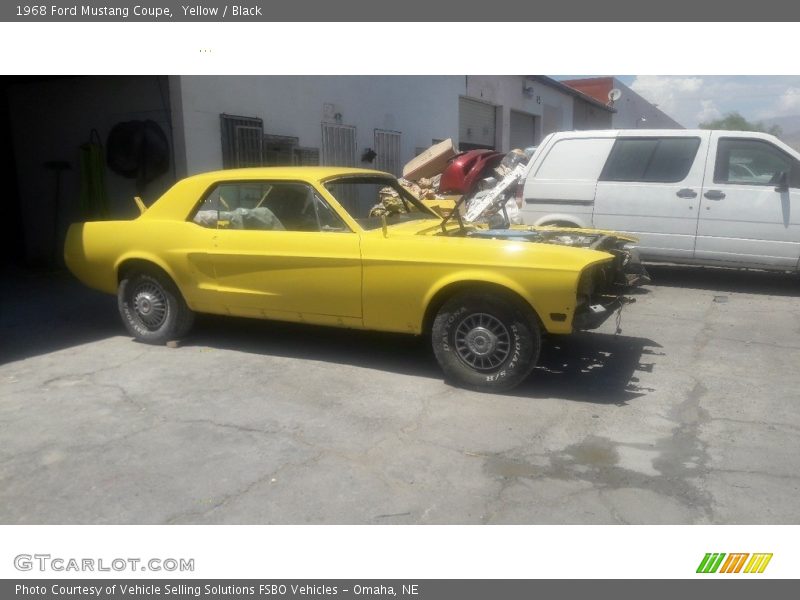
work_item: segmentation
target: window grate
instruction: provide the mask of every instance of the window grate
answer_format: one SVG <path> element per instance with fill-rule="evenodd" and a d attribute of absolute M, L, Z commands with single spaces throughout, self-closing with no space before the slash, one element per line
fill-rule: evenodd
<path fill-rule="evenodd" d="M 322 123 L 322 152 L 323 164 L 327 166 L 356 167 L 356 130 L 355 126 L 342 125 L 326 123 Z"/>
<path fill-rule="evenodd" d="M 379 170 L 389 172 L 398 177 L 401 171 L 401 132 L 376 129 L 374 132 L 374 141 L 375 151 L 377 155 L 375 164 L 375 168 Z"/>
<path fill-rule="evenodd" d="M 304 147 L 296 147 L 294 150 L 294 164 L 300 166 L 319 166 L 320 162 L 320 151 L 318 148 Z"/>
<path fill-rule="evenodd" d="M 224 114 L 220 114 L 223 168 L 233 168 L 259 166 L 263 165 L 263 120 L 258 118 Z"/>
<path fill-rule="evenodd" d="M 290 166 L 294 164 L 295 150 L 299 143 L 299 138 L 297 137 L 266 134 L 263 141 L 264 147 L 264 164 L 271 166 Z"/>

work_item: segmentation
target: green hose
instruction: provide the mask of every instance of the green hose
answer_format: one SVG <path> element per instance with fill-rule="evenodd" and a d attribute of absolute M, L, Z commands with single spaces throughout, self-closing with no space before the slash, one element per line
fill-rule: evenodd
<path fill-rule="evenodd" d="M 87 219 L 102 218 L 108 218 L 108 201 L 105 183 L 105 163 L 103 146 L 98 132 L 94 128 L 90 135 L 90 140 L 80 146 L 80 206 L 82 213 Z"/>

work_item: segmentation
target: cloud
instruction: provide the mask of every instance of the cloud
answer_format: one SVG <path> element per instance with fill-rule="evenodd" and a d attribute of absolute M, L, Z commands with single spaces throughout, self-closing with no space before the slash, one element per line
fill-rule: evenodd
<path fill-rule="evenodd" d="M 700 101 L 701 108 L 694 119 L 699 123 L 705 122 L 721 118 L 722 117 L 722 113 L 717 106 L 714 100 L 706 99 Z"/>
<path fill-rule="evenodd" d="M 775 112 L 781 115 L 800 114 L 800 88 L 796 87 L 788 87 L 783 93 L 778 100 Z"/>
<path fill-rule="evenodd" d="M 716 119 L 732 112 L 738 112 L 749 120 L 754 121 L 788 115 L 800 114 L 800 78 L 781 76 L 654 76 L 637 76 L 630 86 L 650 102 L 658 104 L 660 109 L 685 126 L 694 128 L 701 122 Z"/>
<path fill-rule="evenodd" d="M 693 128 L 703 121 L 722 117 L 728 113 L 737 112 L 750 121 L 769 120 L 780 117 L 800 115 L 800 76 L 726 76 L 701 75 L 687 76 L 673 75 L 667 76 L 647 75 L 634 77 L 628 85 L 647 100 L 658 105 L 661 110 L 686 127 Z"/>
<path fill-rule="evenodd" d="M 631 88 L 653 104 L 657 104 L 660 109 L 680 122 L 683 122 L 679 115 L 684 115 L 683 121 L 686 121 L 686 97 L 692 97 L 696 100 L 704 85 L 704 79 L 699 77 L 661 76 L 646 75 L 648 76 L 637 76 L 631 84 Z"/>

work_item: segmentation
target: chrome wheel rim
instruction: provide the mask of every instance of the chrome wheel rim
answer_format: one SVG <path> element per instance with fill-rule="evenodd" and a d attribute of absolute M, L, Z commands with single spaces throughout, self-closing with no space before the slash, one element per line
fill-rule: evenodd
<path fill-rule="evenodd" d="M 457 354 L 466 365 L 478 371 L 491 371 L 503 364 L 510 354 L 511 342 L 509 332 L 503 323 L 495 317 L 486 313 L 473 313 L 464 318 L 456 328 L 454 341 Z"/>
<path fill-rule="evenodd" d="M 167 313 L 167 299 L 162 289 L 158 286 L 152 283 L 144 283 L 137 288 L 134 294 L 132 303 L 136 315 L 147 328 L 151 330 L 156 330 L 161 327 L 166 319 Z"/>

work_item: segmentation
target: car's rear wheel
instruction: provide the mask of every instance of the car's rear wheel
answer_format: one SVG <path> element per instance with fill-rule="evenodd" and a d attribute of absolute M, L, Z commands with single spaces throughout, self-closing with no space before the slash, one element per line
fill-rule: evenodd
<path fill-rule="evenodd" d="M 163 344 L 169 341 L 178 339 L 187 334 L 193 324 L 194 314 L 187 306 L 177 287 L 171 279 L 157 270 L 138 269 L 124 273 L 118 288 L 118 308 L 123 321 L 129 333 L 142 342 L 153 344 Z"/>
<path fill-rule="evenodd" d="M 535 365 L 538 358 L 541 340 L 540 328 L 532 312 L 510 298 L 474 293 L 464 293 L 453 296 L 444 303 L 435 317 L 432 329 L 432 343 L 435 355 L 445 374 L 446 379 L 457 385 L 481 391 L 504 391 L 515 387 L 527 377 Z"/>

